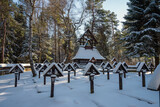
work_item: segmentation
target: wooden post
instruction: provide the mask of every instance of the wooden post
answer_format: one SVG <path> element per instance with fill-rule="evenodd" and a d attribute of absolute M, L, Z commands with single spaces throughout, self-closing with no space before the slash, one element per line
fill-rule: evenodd
<path fill-rule="evenodd" d="M 104 67 L 102 67 L 103 71 L 103 75 L 104 73 Z"/>
<path fill-rule="evenodd" d="M 76 69 L 74 72 L 74 76 L 76 76 Z"/>
<path fill-rule="evenodd" d="M 20 80 L 20 72 L 18 72 L 18 80 Z"/>
<path fill-rule="evenodd" d="M 68 72 L 68 83 L 70 83 L 70 69 Z"/>
<path fill-rule="evenodd" d="M 141 76 L 141 72 L 139 71 L 138 70 L 138 75 Z"/>
<path fill-rule="evenodd" d="M 44 76 L 44 85 L 46 85 L 46 76 Z"/>
<path fill-rule="evenodd" d="M 39 70 L 39 77 L 40 79 L 40 74 L 41 74 Z"/>
<path fill-rule="evenodd" d="M 56 75 L 51 75 L 51 92 L 50 97 L 54 97 L 54 86 Z"/>
<path fill-rule="evenodd" d="M 146 71 L 142 70 L 142 87 L 145 87 L 145 72 Z"/>
<path fill-rule="evenodd" d="M 122 78 L 122 74 L 123 73 L 119 72 L 119 90 L 122 90 L 123 89 Z"/>
<path fill-rule="evenodd" d="M 110 73 L 108 72 L 110 72 L 108 68 L 107 70 L 107 78 L 109 81 L 110 77 Z"/>
<path fill-rule="evenodd" d="M 124 71 L 124 78 L 126 78 L 126 73 Z"/>
<path fill-rule="evenodd" d="M 15 72 L 15 87 L 17 87 L 17 80 L 18 72 Z"/>
<path fill-rule="evenodd" d="M 151 65 L 151 73 L 152 75 L 152 70 L 153 70 Z"/>
<path fill-rule="evenodd" d="M 90 74 L 89 76 L 90 82 L 90 92 L 91 94 L 94 93 L 94 74 Z"/>

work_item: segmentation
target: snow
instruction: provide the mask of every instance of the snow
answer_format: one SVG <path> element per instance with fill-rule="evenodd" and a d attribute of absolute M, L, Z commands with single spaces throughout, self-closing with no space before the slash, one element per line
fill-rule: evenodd
<path fill-rule="evenodd" d="M 122 64 L 127 70 L 128 66 L 125 62 L 122 62 Z"/>
<path fill-rule="evenodd" d="M 122 70 L 123 72 L 127 72 L 126 68 L 123 66 L 121 62 L 119 62 L 113 70 L 114 74 L 115 73 L 121 72 L 118 70 Z"/>
<path fill-rule="evenodd" d="M 65 71 L 69 71 L 68 70 L 69 65 L 74 72 L 75 70 L 75 69 L 71 63 L 67 63 L 69 64 L 66 64 L 63 70 Z"/>
<path fill-rule="evenodd" d="M 94 64 L 89 62 L 86 66 L 84 70 L 84 74 L 82 75 L 89 75 L 87 73 L 91 67 L 92 66 L 93 66 L 96 72 L 97 73 L 94 75 L 100 74 L 99 70 L 98 69 Z"/>
<path fill-rule="evenodd" d="M 0 64 L 0 67 L 11 67 L 15 65 L 16 64 Z"/>
<path fill-rule="evenodd" d="M 93 56 L 95 59 L 105 60 L 106 59 L 102 56 L 100 54 L 96 48 L 90 49 L 86 49 L 83 47 L 79 47 L 79 49 L 76 55 L 74 55 L 76 56 L 71 59 L 90 59 L 88 60 L 92 59 Z"/>
<path fill-rule="evenodd" d="M 117 64 L 117 63 L 116 60 L 113 64 L 114 68 Z"/>
<path fill-rule="evenodd" d="M 128 67 L 133 69 L 137 69 L 141 62 L 137 62 L 137 64 L 135 65 L 128 65 Z"/>
<path fill-rule="evenodd" d="M 48 68 L 48 64 L 43 64 L 38 70 L 39 73 L 42 69 L 42 68 L 45 69 L 42 67 L 47 66 Z"/>
<path fill-rule="evenodd" d="M 0 63 L 0 67 L 11 67 L 17 64 L 8 64 Z M 30 66 L 30 64 L 28 63 L 20 63 L 21 65 L 25 67 L 26 66 Z"/>
<path fill-rule="evenodd" d="M 100 67 L 104 67 L 105 65 L 105 63 L 103 61 L 100 65 Z"/>
<path fill-rule="evenodd" d="M 106 75 L 100 74 L 102 75 L 96 76 L 95 75 L 94 84 L 94 94 L 90 94 L 90 85 L 88 76 L 83 76 L 83 73 L 81 69 L 79 69 L 78 68 L 76 77 L 73 76 L 73 71 L 71 74 L 71 82 L 67 84 L 67 73 L 68 72 L 64 73 L 64 76 L 60 78 L 56 78 L 54 91 L 54 95 L 55 94 L 53 98 L 50 98 L 50 92 L 51 80 L 50 78 L 46 78 L 46 85 L 43 85 L 43 78 L 33 77 L 31 72 L 25 72 L 21 74 L 21 80 L 18 81 L 18 83 L 17 87 L 14 87 L 14 74 L 4 75 L 5 76 L 0 76 L 0 106 L 3 107 L 59 107 L 120 107 L 158 107 L 159 105 L 159 100 L 158 98 L 159 96 L 157 91 L 153 91 L 147 90 L 147 88 L 141 86 L 141 77 L 137 76 L 137 73 L 127 73 L 127 78 L 123 80 L 123 90 L 119 90 L 119 84 L 118 75 L 116 74 L 110 73 L 110 80 L 107 80 Z M 149 81 L 152 75 L 153 74 L 146 74 L 146 84 L 148 84 L 148 79 Z"/>
<path fill-rule="evenodd" d="M 76 63 L 72 63 L 73 67 L 76 69 L 80 68 L 80 66 Z"/>
<path fill-rule="evenodd" d="M 144 63 L 146 62 L 141 62 L 137 69 L 138 72 L 140 72 L 145 65 L 146 69 L 145 70 L 149 71 L 149 70 L 146 64 Z"/>
<path fill-rule="evenodd" d="M 18 67 L 21 71 L 22 74 L 24 71 L 22 67 L 18 64 L 17 64 L 13 66 L 12 67 L 9 71 L 11 73 L 15 72 L 15 70 L 14 70 L 17 65 Z M 19 70 L 18 69 L 18 71 L 19 71 Z"/>
<path fill-rule="evenodd" d="M 108 61 L 104 66 L 105 70 L 106 69 L 108 68 L 113 69 L 113 67 Z"/>
<path fill-rule="evenodd" d="M 47 70 L 46 68 L 44 72 L 43 70 L 43 75 L 47 74 L 54 65 L 58 70 L 58 72 L 61 73 L 59 74 L 63 76 L 63 75 L 62 71 L 56 63 L 54 63 L 50 64 L 47 68 Z"/>
<path fill-rule="evenodd" d="M 152 74 L 151 79 L 149 83 L 147 88 L 153 90 L 158 90 L 158 89 L 160 85 L 160 63 L 155 70 L 153 76 Z"/>

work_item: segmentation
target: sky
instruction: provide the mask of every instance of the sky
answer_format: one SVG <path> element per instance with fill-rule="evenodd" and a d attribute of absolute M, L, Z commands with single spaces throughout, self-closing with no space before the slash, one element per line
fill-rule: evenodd
<path fill-rule="evenodd" d="M 111 12 L 115 12 L 116 15 L 117 13 L 117 18 L 120 22 L 118 28 L 119 29 L 121 30 L 122 26 L 122 23 L 120 23 L 124 21 L 124 18 L 123 18 L 126 13 L 127 15 L 127 7 L 128 9 L 127 2 L 130 0 L 106 0 L 103 4 L 103 8 L 106 10 L 110 10 Z"/>
<path fill-rule="evenodd" d="M 118 29 L 121 30 L 122 28 L 122 23 L 120 23 L 124 21 L 124 18 L 123 18 L 126 13 L 127 15 L 127 7 L 128 9 L 127 2 L 130 0 L 106 0 L 103 4 L 103 8 L 106 10 L 110 10 L 110 11 L 115 13 L 117 15 L 117 19 L 120 21 L 119 24 Z M 19 0 L 14 0 L 14 2 L 17 2 Z M 81 33 L 84 32 L 83 30 Z"/>

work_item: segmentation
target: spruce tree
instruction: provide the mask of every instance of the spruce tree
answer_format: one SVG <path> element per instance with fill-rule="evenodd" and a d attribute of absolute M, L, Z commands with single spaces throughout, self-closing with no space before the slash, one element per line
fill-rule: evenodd
<path fill-rule="evenodd" d="M 131 1 L 127 3 L 128 7 L 129 7 L 127 15 L 126 14 L 124 18 L 126 21 L 122 23 L 126 26 L 127 26 L 126 28 L 128 35 L 122 39 L 126 40 L 125 41 L 125 45 L 123 46 L 125 46 L 127 51 L 125 52 L 129 55 L 127 56 L 138 57 L 147 56 L 147 55 L 142 47 L 144 46 L 143 43 L 142 39 L 141 41 L 140 39 L 142 35 L 141 34 L 142 29 L 143 31 L 144 19 L 145 19 L 144 16 L 144 11 L 146 7 L 148 2 L 145 1 L 147 0 L 129 0 Z"/>
<path fill-rule="evenodd" d="M 151 0 L 151 1 L 148 6 L 144 11 L 145 19 L 144 29 L 141 34 L 144 35 L 139 39 L 141 40 L 145 43 L 143 43 L 144 45 L 144 49 L 148 52 L 148 56 L 154 56 L 155 58 L 155 65 L 157 66 L 159 64 L 159 60 L 160 48 L 159 49 L 160 43 L 160 36 L 159 38 L 160 30 L 160 7 L 159 7 L 160 5 L 158 1 L 160 1 L 160 0 Z"/>

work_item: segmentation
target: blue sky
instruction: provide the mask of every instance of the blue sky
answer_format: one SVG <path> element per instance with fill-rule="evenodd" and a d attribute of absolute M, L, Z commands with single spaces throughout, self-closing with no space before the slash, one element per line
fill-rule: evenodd
<path fill-rule="evenodd" d="M 124 21 L 124 18 L 123 18 L 126 13 L 127 15 L 127 9 L 128 7 L 126 3 L 130 0 L 106 0 L 103 4 L 103 8 L 106 10 L 109 10 L 116 13 L 114 14 L 117 14 L 117 18 L 120 22 L 118 27 L 120 30 L 122 27 L 122 23 L 121 22 Z"/>

